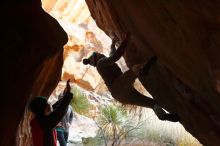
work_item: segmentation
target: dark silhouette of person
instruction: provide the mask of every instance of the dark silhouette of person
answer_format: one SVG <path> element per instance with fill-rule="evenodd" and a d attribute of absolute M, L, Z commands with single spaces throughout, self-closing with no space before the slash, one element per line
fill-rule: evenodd
<path fill-rule="evenodd" d="M 31 122 L 31 124 L 30 122 L 31 128 L 33 143 L 34 146 L 56 146 L 56 134 L 55 127 L 61 120 L 66 113 L 68 106 L 70 102 L 74 95 L 70 92 L 70 88 L 71 89 L 69 84 L 70 80 L 68 80 L 64 92 L 64 96 L 60 102 L 59 106 L 55 109 L 56 110 L 51 111 L 51 106 L 47 103 L 47 99 L 44 97 L 39 96 L 32 100 L 29 106 L 31 110 L 34 114 L 35 116 Z"/>
<path fill-rule="evenodd" d="M 69 105 L 66 113 L 62 119 L 58 124 L 56 127 L 57 137 L 57 138 L 59 142 L 60 146 L 66 146 L 68 142 L 69 130 L 71 124 L 73 119 L 73 110 L 71 105 Z M 58 97 L 58 101 L 52 106 L 54 110 L 55 109 L 59 107 L 58 106 L 64 95 L 62 92 Z"/>
<path fill-rule="evenodd" d="M 162 120 L 168 120 L 174 122 L 176 122 L 180 120 L 179 116 L 177 114 L 167 113 L 158 104 L 155 100 L 149 97 L 145 96 L 136 90 L 133 86 L 135 79 L 140 75 L 146 75 L 151 66 L 156 62 L 157 58 L 155 56 L 150 59 L 146 64 L 142 65 L 137 65 L 133 67 L 127 71 L 123 73 L 120 68 L 115 62 L 118 61 L 123 54 L 129 42 L 131 37 L 129 33 L 127 33 L 124 39 L 116 51 L 115 45 L 119 39 L 118 39 L 115 34 L 112 42 L 110 56 L 108 57 L 102 54 L 97 52 L 93 52 L 93 54 L 89 57 L 87 59 L 83 59 L 83 64 L 86 65 L 88 64 L 94 66 L 103 79 L 107 87 L 115 99 L 124 104 L 128 104 L 140 106 L 149 108 L 153 109 L 155 113 L 161 121 Z"/>

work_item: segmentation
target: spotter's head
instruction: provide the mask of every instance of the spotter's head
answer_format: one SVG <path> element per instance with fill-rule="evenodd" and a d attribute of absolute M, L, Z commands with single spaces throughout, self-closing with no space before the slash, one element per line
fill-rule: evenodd
<path fill-rule="evenodd" d="M 45 110 L 47 106 L 47 99 L 45 97 L 39 96 L 37 97 L 31 101 L 30 106 L 31 111 L 35 114 L 35 115 L 40 116 L 44 115 Z"/>

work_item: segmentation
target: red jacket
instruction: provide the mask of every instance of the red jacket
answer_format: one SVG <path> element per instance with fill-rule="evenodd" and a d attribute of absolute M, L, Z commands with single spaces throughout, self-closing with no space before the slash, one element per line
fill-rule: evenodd
<path fill-rule="evenodd" d="M 31 125 L 32 138 L 33 140 L 33 145 L 36 146 L 44 146 L 44 135 L 45 137 L 42 127 L 40 125 L 39 121 L 35 118 L 31 121 L 30 125 Z M 55 146 L 57 146 L 57 136 L 55 128 L 53 131 L 54 145 Z"/>

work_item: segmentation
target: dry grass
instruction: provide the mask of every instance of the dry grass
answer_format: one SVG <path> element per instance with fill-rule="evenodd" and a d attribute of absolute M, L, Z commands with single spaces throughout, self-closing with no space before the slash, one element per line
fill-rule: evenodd
<path fill-rule="evenodd" d="M 202 146 L 197 139 L 193 137 L 190 133 L 188 133 L 180 123 L 176 123 L 165 121 L 160 121 L 155 115 L 152 110 L 146 109 L 148 111 L 144 112 L 147 113 L 146 115 L 142 117 L 142 121 L 143 119 L 144 121 L 143 127 L 136 133 L 139 135 L 140 139 L 147 139 L 147 141 L 150 141 L 155 143 L 159 145 L 174 146 Z"/>

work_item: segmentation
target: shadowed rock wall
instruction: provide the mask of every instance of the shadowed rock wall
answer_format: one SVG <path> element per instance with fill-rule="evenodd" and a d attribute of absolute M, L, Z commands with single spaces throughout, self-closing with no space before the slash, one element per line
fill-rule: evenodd
<path fill-rule="evenodd" d="M 56 20 L 49 15 L 42 9 L 40 0 L 24 1 L 19 1 L 2 2 L 1 7 L 1 17 L 2 19 L 0 27 L 1 43 L 0 42 L 1 52 L 1 80 L 3 88 L 0 100 L 0 116 L 1 114 L 0 128 L 3 133 L 0 139 L 0 146 L 11 146 L 15 145 L 15 137 L 17 129 L 24 112 L 25 106 L 30 99 L 37 95 L 41 95 L 46 96 L 50 95 L 60 79 L 62 65 L 63 63 L 63 46 L 67 41 L 67 36 Z"/>
<path fill-rule="evenodd" d="M 218 60 L 220 53 L 219 45 L 220 41 L 220 2 L 216 0 L 212 0 L 208 1 L 204 0 L 178 1 L 171 0 L 167 1 L 161 0 L 139 0 L 135 1 L 129 0 L 86 0 L 92 15 L 99 27 L 104 30 L 107 34 L 112 31 L 120 37 L 127 31 L 131 32 L 132 36 L 132 40 L 124 55 L 126 62 L 129 67 L 138 63 L 143 63 L 148 60 L 151 56 L 156 55 L 158 60 L 151 69 L 148 74 L 139 78 L 144 86 L 150 93 L 164 108 L 170 112 L 175 112 L 179 114 L 181 118 L 181 122 L 187 130 L 197 138 L 203 145 L 215 146 L 220 143 L 220 97 L 218 92 L 219 76 L 219 72 L 220 64 Z"/>

